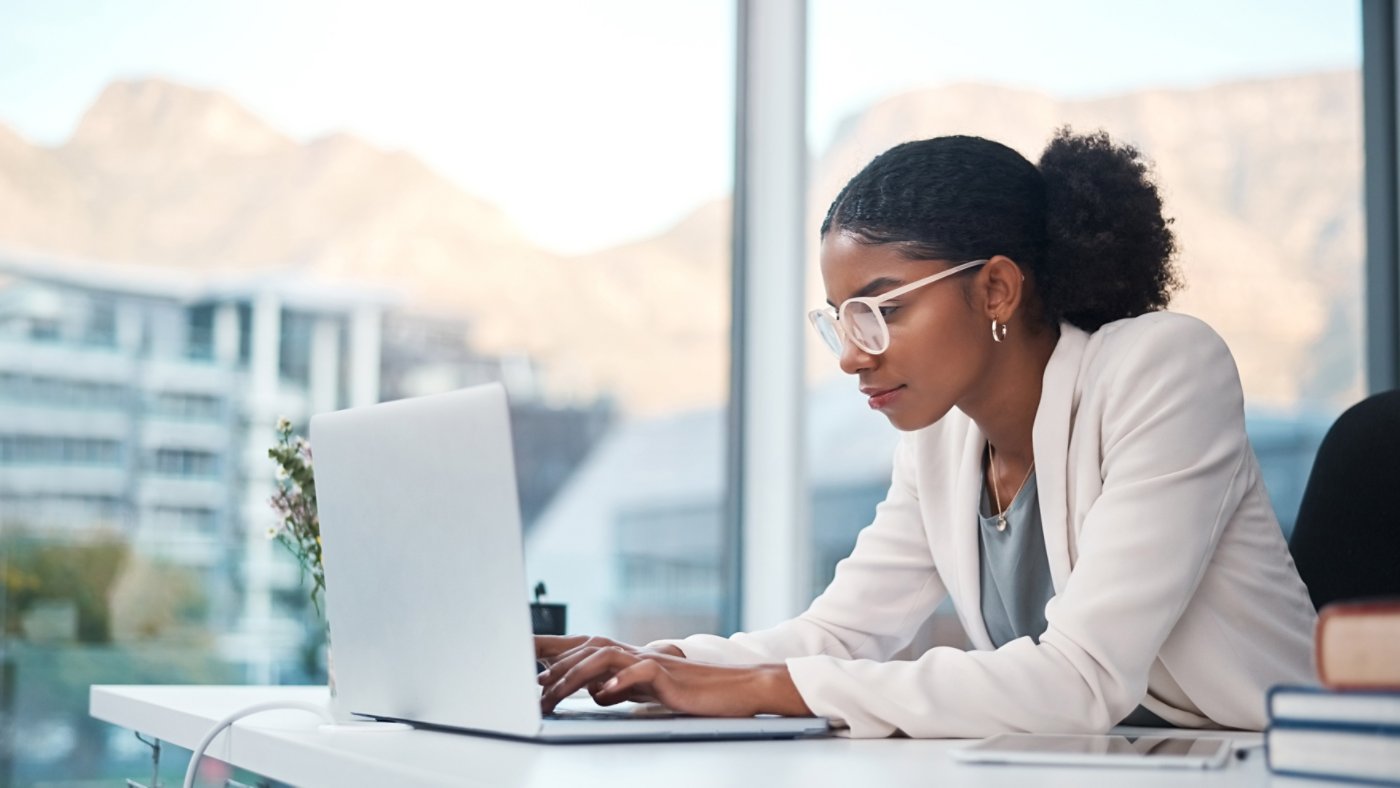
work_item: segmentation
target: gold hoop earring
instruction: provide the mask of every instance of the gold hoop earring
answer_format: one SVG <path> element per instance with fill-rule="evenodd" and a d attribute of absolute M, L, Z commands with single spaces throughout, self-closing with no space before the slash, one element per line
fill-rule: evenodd
<path fill-rule="evenodd" d="M 991 322 L 991 331 L 994 342 L 1000 343 L 1005 339 L 1008 329 L 1008 323 L 999 323 L 994 317 Z"/>

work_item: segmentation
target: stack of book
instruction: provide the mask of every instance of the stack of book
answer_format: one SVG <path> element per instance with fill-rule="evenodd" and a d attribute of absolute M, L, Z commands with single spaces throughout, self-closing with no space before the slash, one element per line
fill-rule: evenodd
<path fill-rule="evenodd" d="M 1316 636 L 1317 664 L 1322 687 L 1282 686 L 1273 688 L 1269 696 L 1270 727 L 1265 737 L 1269 767 L 1274 773 L 1400 785 L 1400 599 L 1330 605 L 1321 612 Z"/>

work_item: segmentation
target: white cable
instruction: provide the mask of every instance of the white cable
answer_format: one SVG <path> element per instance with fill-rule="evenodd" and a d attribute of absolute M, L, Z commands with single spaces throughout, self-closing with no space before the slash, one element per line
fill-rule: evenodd
<path fill-rule="evenodd" d="M 226 716 L 217 722 L 206 734 L 193 751 L 185 776 L 183 784 L 184 788 L 193 788 L 198 765 L 206 750 L 219 733 L 244 717 L 271 710 L 296 710 L 307 711 L 320 717 L 328 723 L 335 721 L 324 705 L 307 702 L 291 701 L 273 701 L 251 705 Z"/>

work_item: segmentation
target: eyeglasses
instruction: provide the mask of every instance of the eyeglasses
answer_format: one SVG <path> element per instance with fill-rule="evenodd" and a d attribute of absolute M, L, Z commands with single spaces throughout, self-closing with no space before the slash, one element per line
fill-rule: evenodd
<path fill-rule="evenodd" d="M 827 346 L 839 357 L 842 353 L 844 341 L 848 339 L 858 348 L 872 355 L 882 354 L 889 348 L 890 336 L 882 304 L 889 300 L 952 276 L 961 272 L 988 263 L 988 259 L 980 259 L 961 264 L 878 296 L 849 298 L 838 309 L 827 306 L 812 310 L 808 315 L 809 320 Z"/>

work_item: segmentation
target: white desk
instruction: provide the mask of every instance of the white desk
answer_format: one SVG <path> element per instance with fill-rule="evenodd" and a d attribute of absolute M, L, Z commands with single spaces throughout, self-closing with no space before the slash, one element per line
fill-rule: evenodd
<path fill-rule="evenodd" d="M 544 745 L 421 730 L 370 732 L 321 732 L 318 719 L 304 712 L 272 711 L 241 721 L 214 741 L 207 754 L 263 776 L 300 786 L 629 786 L 827 786 L 958 786 L 1076 788 L 1086 785 L 1155 786 L 1262 786 L 1270 783 L 1262 752 L 1254 749 L 1243 762 L 1232 757 L 1225 769 L 1201 771 L 966 765 L 952 761 L 947 750 L 967 742 L 955 740 L 853 740 L 840 738 L 780 741 Z M 91 688 L 90 713 L 96 718 L 190 750 L 217 719 L 251 704 L 277 700 L 326 702 L 325 687 L 101 686 Z M 178 785 L 188 760 L 178 750 L 165 759 L 161 774 L 166 784 Z M 1210 732 L 1244 743 L 1258 743 L 1260 734 Z"/>

